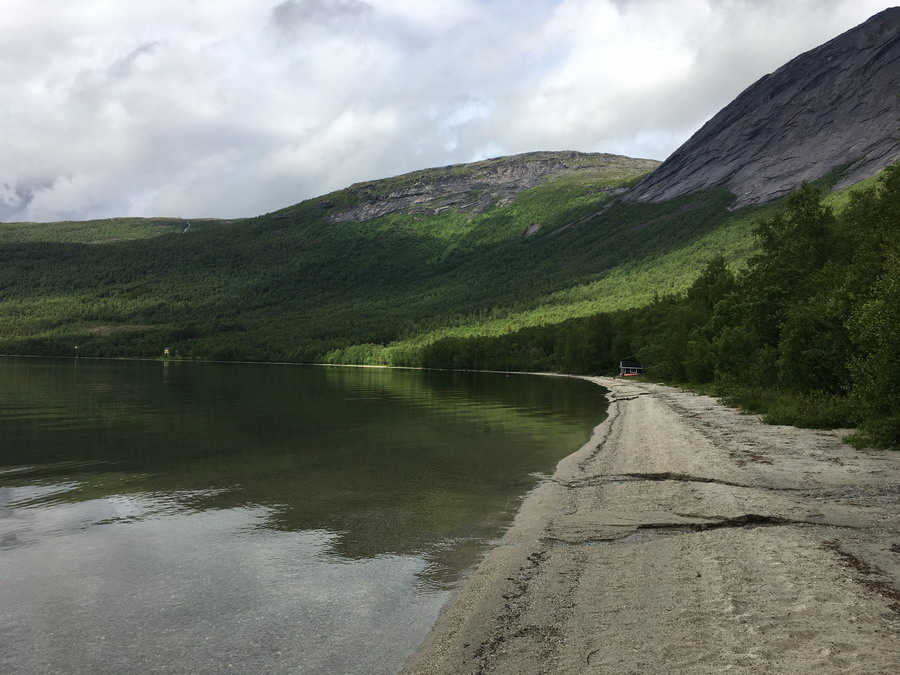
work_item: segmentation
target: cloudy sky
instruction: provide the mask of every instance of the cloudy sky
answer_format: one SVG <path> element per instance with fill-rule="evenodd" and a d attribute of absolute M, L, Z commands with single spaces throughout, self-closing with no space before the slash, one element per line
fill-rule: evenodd
<path fill-rule="evenodd" d="M 268 212 L 358 182 L 422 168 L 535 150 L 597 151 L 664 159 L 725 104 L 761 76 L 895 3 L 878 0 L 0 0 L 0 221 L 77 219 L 120 216 L 240 217 Z"/>

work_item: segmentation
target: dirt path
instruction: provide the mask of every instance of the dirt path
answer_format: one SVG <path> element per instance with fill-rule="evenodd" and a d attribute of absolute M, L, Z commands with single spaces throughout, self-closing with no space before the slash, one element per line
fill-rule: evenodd
<path fill-rule="evenodd" d="M 560 463 L 553 478 L 528 496 L 510 531 L 457 595 L 406 669 L 413 673 L 900 673 L 900 453 L 856 451 L 840 442 L 840 434 L 764 425 L 754 416 L 742 415 L 710 399 L 666 387 L 602 378 L 590 378 L 611 390 L 610 416 L 586 446 Z"/>

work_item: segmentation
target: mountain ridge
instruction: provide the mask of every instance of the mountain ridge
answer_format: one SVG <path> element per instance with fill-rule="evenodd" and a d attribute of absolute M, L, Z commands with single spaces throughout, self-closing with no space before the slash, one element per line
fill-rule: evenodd
<path fill-rule="evenodd" d="M 419 170 L 388 178 L 355 183 L 344 190 L 359 200 L 357 204 L 328 215 L 329 222 L 365 222 L 391 213 L 434 214 L 450 209 L 467 213 L 479 213 L 492 206 L 507 206 L 520 192 L 565 175 L 578 174 L 595 179 L 617 180 L 633 178 L 634 174 L 649 171 L 660 165 L 658 160 L 634 158 L 606 153 L 587 153 L 575 151 L 535 151 L 472 162 Z M 625 188 L 611 188 L 616 195 Z"/>
<path fill-rule="evenodd" d="M 657 203 L 712 186 L 725 187 L 736 195 L 735 207 L 765 203 L 796 189 L 802 181 L 814 181 L 843 166 L 844 170 L 835 187 L 845 187 L 870 177 L 900 157 L 897 124 L 898 110 L 896 94 L 900 93 L 900 6 L 882 11 L 860 25 L 799 56 L 751 85 L 708 121 L 695 134 L 625 196 L 626 200 Z"/>

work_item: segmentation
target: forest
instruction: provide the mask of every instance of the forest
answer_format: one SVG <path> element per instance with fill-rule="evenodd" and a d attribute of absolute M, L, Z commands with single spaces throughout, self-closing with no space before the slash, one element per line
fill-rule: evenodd
<path fill-rule="evenodd" d="M 361 199 L 347 189 L 256 218 L 237 221 L 185 221 L 174 219 L 120 219 L 79 223 L 0 223 L 0 353 L 57 356 L 316 362 L 446 368 L 611 374 L 621 359 L 636 358 L 645 365 L 647 377 L 702 388 L 777 422 L 819 427 L 858 427 L 857 442 L 900 447 L 900 287 L 900 165 L 893 165 L 874 180 L 839 193 L 828 193 L 836 174 L 767 206 L 730 211 L 732 194 L 717 188 L 660 204 L 625 203 L 614 198 L 615 191 L 639 178 L 636 173 L 611 179 L 607 173 L 561 176 L 480 213 L 394 213 L 363 222 L 335 222 L 328 214 Z"/>
<path fill-rule="evenodd" d="M 644 365 L 647 378 L 702 388 L 751 411 L 762 412 L 768 422 L 820 428 L 859 427 L 852 442 L 900 448 L 900 163 L 887 168 L 875 185 L 851 193 L 839 216 L 823 202 L 821 191 L 808 183 L 789 196 L 776 213 L 759 221 L 753 231 L 759 247 L 741 271 L 732 271 L 722 256 L 712 259 L 686 292 L 656 296 L 646 307 L 589 316 L 493 338 L 441 339 L 424 349 L 418 365 L 434 368 L 480 368 L 612 374 L 621 358 L 638 358 Z"/>
<path fill-rule="evenodd" d="M 731 260 L 746 254 L 750 246 L 747 229 L 727 208 L 733 196 L 723 190 L 711 190 L 665 204 L 624 204 L 611 194 L 648 169 L 610 172 L 603 164 L 596 170 L 559 176 L 480 212 L 391 213 L 361 222 L 335 220 L 332 215 L 367 202 L 373 192 L 392 192 L 400 180 L 386 179 L 357 190 L 353 187 L 258 217 L 234 222 L 122 219 L 76 223 L 0 223 L 0 353 L 73 356 L 77 345 L 80 356 L 146 358 L 169 354 L 192 359 L 308 362 L 340 359 L 341 350 L 361 351 L 358 345 L 377 345 L 395 352 L 413 352 L 441 337 L 504 334 L 518 329 L 647 303 L 655 292 L 687 288 L 712 250 L 724 250 Z M 524 235 L 534 225 L 541 226 L 532 236 Z"/>

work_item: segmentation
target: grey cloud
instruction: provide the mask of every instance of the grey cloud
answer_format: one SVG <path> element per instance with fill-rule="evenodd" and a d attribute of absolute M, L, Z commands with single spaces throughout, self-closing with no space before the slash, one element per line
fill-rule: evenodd
<path fill-rule="evenodd" d="M 132 75 L 140 58 L 156 51 L 159 43 L 155 41 L 142 44 L 128 52 L 123 56 L 114 59 L 106 65 L 88 69 L 82 69 L 72 77 L 68 89 L 67 109 L 72 123 L 84 128 L 97 125 L 97 110 L 100 105 L 116 96 L 111 90 Z"/>
<path fill-rule="evenodd" d="M 272 24 L 282 31 L 290 33 L 299 30 L 308 25 L 313 24 L 332 26 L 338 25 L 342 22 L 362 15 L 373 10 L 373 6 L 363 0 L 286 0 L 273 9 L 271 13 Z"/>
<path fill-rule="evenodd" d="M 128 77 L 134 68 L 140 56 L 152 54 L 157 49 L 159 42 L 155 41 L 142 44 L 130 52 L 125 56 L 115 61 L 110 67 L 108 71 L 109 76 L 114 79 L 120 79 Z"/>
<path fill-rule="evenodd" d="M 27 213 L 30 205 L 35 195 L 38 191 L 51 188 L 55 179 L 43 178 L 23 180 L 14 185 L 6 183 L 0 184 L 0 222 L 11 222 L 22 220 L 22 216 Z M 81 213 L 73 213 L 72 217 L 81 217 Z"/>
<path fill-rule="evenodd" d="M 0 184 L 0 222 L 2 222 L 13 219 L 27 206 L 30 200 L 30 195 L 28 191 L 24 190 L 18 186 L 9 185 L 7 182 Z"/>

